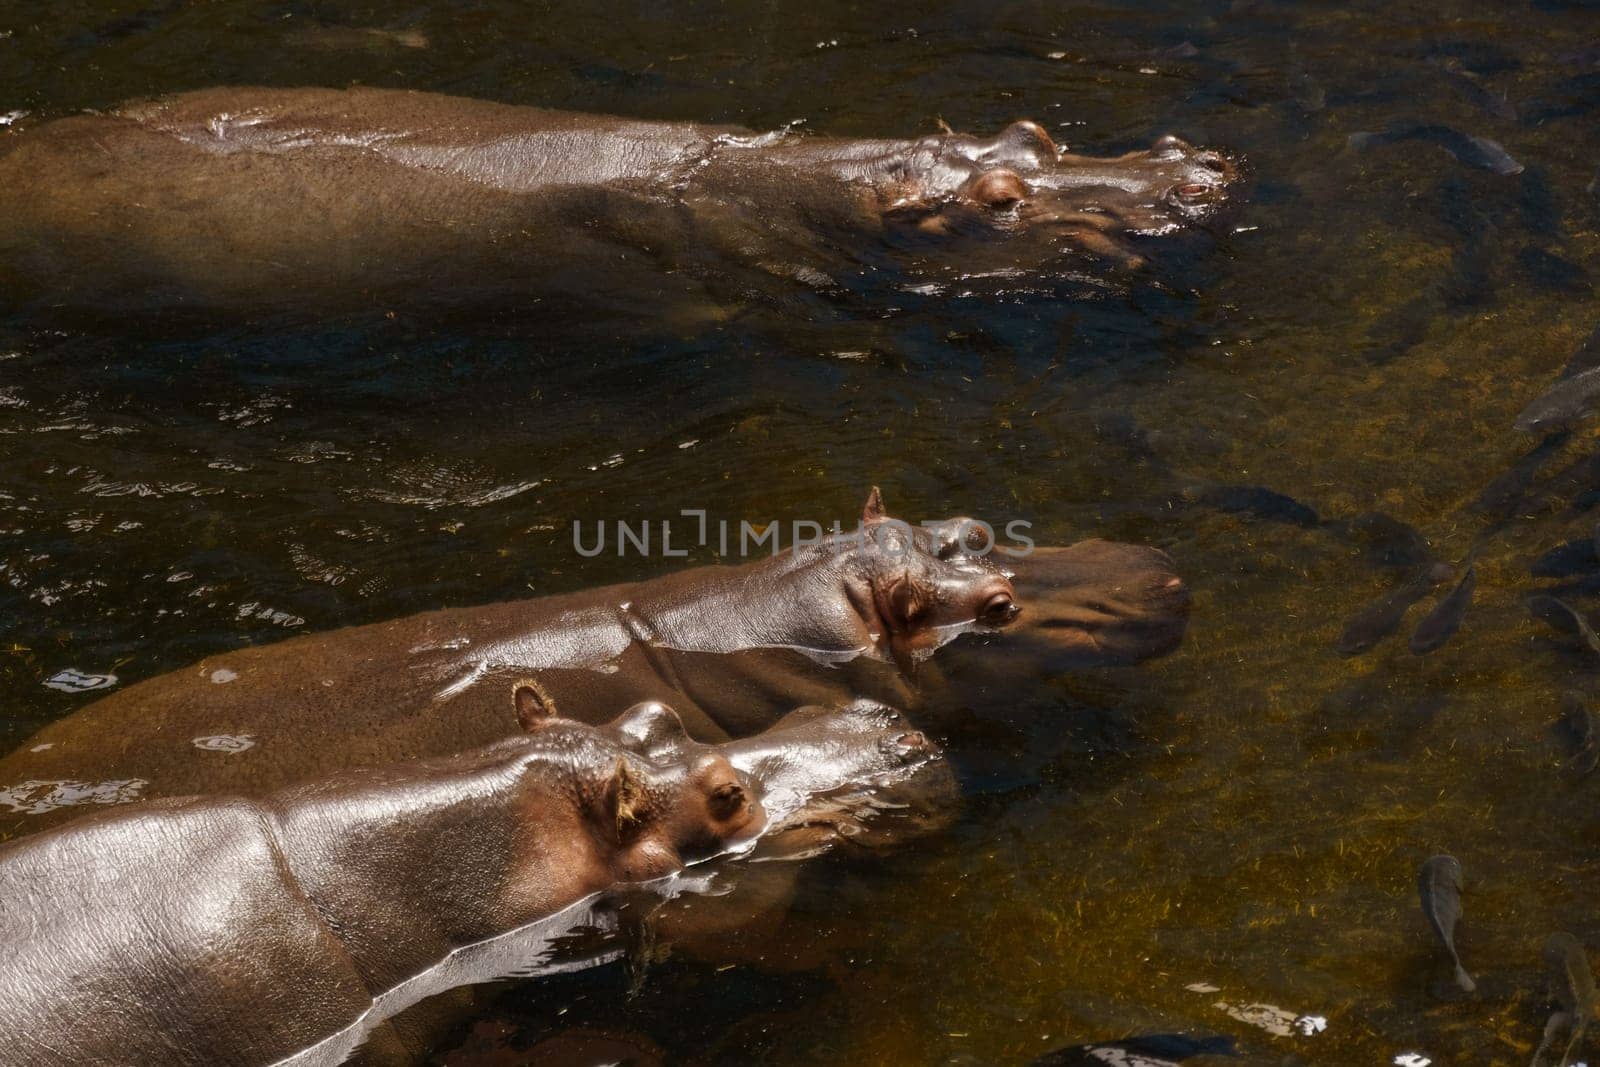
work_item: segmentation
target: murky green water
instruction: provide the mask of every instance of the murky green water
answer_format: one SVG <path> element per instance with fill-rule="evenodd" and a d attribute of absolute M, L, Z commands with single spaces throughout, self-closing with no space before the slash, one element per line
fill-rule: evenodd
<path fill-rule="evenodd" d="M 934 12 L 841 3 L 660 4 L 602 14 L 563 4 L 121 3 L 63 0 L 0 11 L 0 109 L 54 113 L 217 83 L 397 85 L 575 109 L 870 135 L 915 135 L 945 121 L 978 132 L 1031 116 L 1076 149 L 1120 152 L 1169 131 L 1246 155 L 1256 178 L 1252 199 L 1208 256 L 1172 267 L 1177 286 L 1085 304 L 949 302 L 651 334 L 580 320 L 527 328 L 465 327 L 227 333 L 186 340 L 0 332 L 0 741 L 12 743 L 83 703 L 40 684 L 66 666 L 139 680 L 227 647 L 438 607 L 578 588 L 664 570 L 665 560 L 581 559 L 570 547 L 573 518 L 666 518 L 689 506 L 740 519 L 848 517 L 873 481 L 911 518 L 964 513 L 1032 519 L 1041 541 L 1095 535 L 1160 544 L 1177 556 L 1198 600 L 1185 650 L 1148 667 L 1019 684 L 1009 723 L 955 747 L 973 796 L 954 832 L 895 855 L 817 863 L 783 928 L 748 934 L 732 966 L 656 949 L 657 963 L 509 987 L 497 1015 L 531 1033 L 570 1022 L 645 1032 L 675 1059 L 738 1063 L 1018 1063 L 1065 1043 L 1184 1028 L 1237 1035 L 1251 1062 L 1382 1063 L 1411 1050 L 1448 1064 L 1527 1062 L 1546 1015 L 1537 946 L 1556 928 L 1598 947 L 1595 781 L 1566 781 L 1553 721 L 1563 688 L 1599 693 L 1594 661 L 1526 616 L 1530 560 L 1595 524 L 1576 475 L 1485 515 L 1473 499 L 1538 441 L 1510 425 L 1595 326 L 1600 90 L 1600 8 L 1574 0 L 1512 5 L 976 4 Z M 1400 578 L 1338 532 L 1184 505 L 1181 489 L 1204 482 L 1271 486 L 1335 520 L 1377 508 L 1417 526 L 1451 562 L 1479 546 L 1477 603 L 1454 642 L 1418 658 L 1399 636 L 1353 659 L 1333 651 L 1343 620 Z M 1441 849 L 1461 858 L 1468 882 L 1461 950 L 1481 989 L 1472 999 L 1437 1000 L 1438 961 L 1414 898 L 1417 863 Z M 1514 177 L 1473 169 L 1420 141 L 1353 151 L 1347 135 L 1412 118 L 1496 139 L 1527 169 Z M 1277 1037 L 1222 1004 L 1325 1017 L 1322 1033 Z M 1490 112 L 1436 60 L 1453 56 L 1521 111 L 1516 122 Z M 428 46 L 318 33 L 324 26 L 417 30 Z M 1542 468 L 1556 473 L 1600 448 L 1585 425 Z"/>

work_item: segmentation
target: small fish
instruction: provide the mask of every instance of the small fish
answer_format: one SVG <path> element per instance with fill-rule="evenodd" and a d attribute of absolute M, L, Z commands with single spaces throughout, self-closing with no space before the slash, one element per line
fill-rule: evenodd
<path fill-rule="evenodd" d="M 1075 1045 L 1053 1050 L 1031 1062 L 1030 1067 L 1104 1067 L 1108 1064 L 1125 1064 L 1131 1067 L 1166 1067 L 1197 1056 L 1208 1055 L 1238 1055 L 1234 1039 L 1226 1036 L 1193 1037 L 1185 1034 L 1153 1034 L 1123 1039 Z"/>
<path fill-rule="evenodd" d="M 1422 909 L 1430 925 L 1449 954 L 1454 966 L 1454 977 L 1457 985 L 1463 992 L 1470 993 L 1475 990 L 1475 983 L 1462 965 L 1454 941 L 1454 930 L 1462 915 L 1460 896 L 1462 885 L 1462 873 L 1459 861 L 1450 855 L 1434 855 L 1422 864 L 1419 874 L 1418 886 Z"/>
<path fill-rule="evenodd" d="M 1517 109 L 1506 96 L 1493 93 L 1483 85 L 1479 75 L 1469 69 L 1455 56 L 1434 57 L 1430 62 L 1443 71 L 1451 82 L 1479 107 L 1504 121 L 1515 122 L 1518 117 Z"/>
<path fill-rule="evenodd" d="M 1561 723 L 1576 741 L 1577 749 L 1565 764 L 1565 770 L 1572 778 L 1582 778 L 1593 772 L 1600 763 L 1600 731 L 1597 727 L 1594 714 L 1590 711 L 1582 695 L 1574 691 L 1566 691 L 1562 697 Z"/>
<path fill-rule="evenodd" d="M 1360 545 L 1364 561 L 1374 566 L 1394 568 L 1412 568 L 1433 562 L 1434 558 L 1426 538 L 1413 526 L 1380 511 L 1369 511 L 1339 522 L 1336 527 L 1338 533 Z"/>
<path fill-rule="evenodd" d="M 1600 107 L 1600 71 L 1590 71 L 1564 79 L 1545 90 L 1541 98 L 1532 102 L 1525 110 L 1524 119 L 1528 126 L 1537 126 L 1548 121 L 1585 115 Z"/>
<path fill-rule="evenodd" d="M 371 27 L 356 27 L 329 25 L 314 25 L 296 29 L 289 34 L 289 41 L 299 47 L 328 51 L 384 51 L 398 48 L 418 50 L 429 48 L 430 42 L 425 32 L 416 28 L 391 29 Z"/>
<path fill-rule="evenodd" d="M 1533 1059 L 1529 1067 L 1540 1067 L 1544 1062 L 1544 1055 L 1555 1040 L 1555 1035 L 1571 1028 L 1574 1020 L 1563 1011 L 1552 1011 L 1549 1018 L 1544 1023 L 1544 1037 L 1539 1038 L 1539 1048 L 1533 1049 Z"/>
<path fill-rule="evenodd" d="M 1419 655 L 1427 654 L 1443 646 L 1457 631 L 1471 602 L 1476 582 L 1475 565 L 1469 563 L 1463 576 L 1454 589 L 1437 603 L 1433 610 L 1419 623 L 1410 640 L 1409 647 L 1412 652 Z"/>
<path fill-rule="evenodd" d="M 1437 285 L 1427 285 L 1415 296 L 1381 314 L 1366 331 L 1361 344 L 1361 353 L 1367 362 L 1381 366 L 1405 355 L 1425 339 L 1432 323 L 1441 311 L 1441 288 Z"/>
<path fill-rule="evenodd" d="M 1585 951 L 1575 937 L 1565 932 L 1557 932 L 1548 937 L 1541 952 L 1551 984 L 1551 990 L 1567 1018 L 1570 1037 L 1560 1062 L 1565 1067 L 1573 1062 L 1573 1054 L 1593 1018 L 1596 989 Z"/>
<path fill-rule="evenodd" d="M 1502 521 L 1508 518 L 1524 504 L 1535 479 L 1540 470 L 1549 459 L 1563 448 L 1571 432 L 1562 430 L 1548 433 L 1508 470 L 1497 476 L 1478 494 L 1472 505 L 1475 510 Z"/>
<path fill-rule="evenodd" d="M 1245 513 L 1261 519 L 1284 522 L 1305 527 L 1320 526 L 1321 519 L 1314 509 L 1284 494 L 1263 487 L 1253 486 L 1212 485 L 1188 492 L 1194 499 L 1204 505 L 1226 513 Z"/>
<path fill-rule="evenodd" d="M 1346 623 L 1336 648 L 1341 654 L 1347 656 L 1366 651 L 1397 629 L 1407 610 L 1419 600 L 1452 575 L 1453 571 L 1449 564 L 1435 563 L 1427 566 L 1396 588 L 1349 619 Z"/>
<path fill-rule="evenodd" d="M 1350 146 L 1359 150 L 1411 140 L 1423 140 L 1441 147 L 1460 162 L 1504 176 L 1519 174 L 1525 168 L 1499 144 L 1491 139 L 1469 135 L 1447 126 L 1432 124 L 1404 124 L 1384 130 L 1352 132 L 1347 139 Z"/>
<path fill-rule="evenodd" d="M 1530 1067 L 1541 1067 L 1545 1053 L 1551 1046 L 1557 1035 L 1569 1029 L 1571 1022 L 1569 1015 L 1564 1011 L 1555 1011 L 1549 1016 L 1540 1043 L 1535 1051 Z"/>
<path fill-rule="evenodd" d="M 1535 166 L 1527 168 L 1518 184 L 1517 199 L 1518 212 L 1526 229 L 1537 236 L 1552 240 L 1564 240 L 1567 234 L 1564 222 L 1564 211 L 1547 172 L 1543 167 Z"/>
<path fill-rule="evenodd" d="M 1537 432 L 1571 423 L 1587 414 L 1591 402 L 1600 392 L 1600 368 L 1594 368 L 1562 378 L 1526 406 L 1514 422 L 1514 428 L 1526 432 Z"/>
<path fill-rule="evenodd" d="M 1516 256 L 1518 264 L 1534 283 L 1545 289 L 1571 293 L 1586 293 L 1593 290 L 1587 271 L 1580 265 L 1564 257 L 1534 245 L 1530 245 L 1520 249 Z"/>
<path fill-rule="evenodd" d="M 1543 497 L 1554 503 L 1565 503 L 1565 513 L 1570 517 L 1584 514 L 1600 502 L 1600 447 L 1585 455 L 1581 455 L 1551 476 L 1543 487 Z M 1569 562 L 1580 563 L 1578 556 L 1574 555 Z"/>
<path fill-rule="evenodd" d="M 1538 594 L 1529 599 L 1528 606 L 1531 613 L 1559 630 L 1579 636 L 1587 648 L 1600 657 L 1600 639 L 1584 615 L 1559 598 L 1549 594 Z"/>
<path fill-rule="evenodd" d="M 1300 60 L 1298 53 L 1291 48 L 1291 54 L 1289 70 L 1290 99 L 1305 113 L 1312 114 L 1323 111 L 1327 105 L 1327 93 L 1322 84 L 1308 71 Z"/>
<path fill-rule="evenodd" d="M 1564 542 L 1548 550 L 1530 565 L 1530 572 L 1535 578 L 1563 578 L 1600 571 L 1600 557 L 1593 537 L 1585 537 Z"/>
<path fill-rule="evenodd" d="M 1594 329 L 1569 359 L 1560 376 L 1563 379 L 1572 377 L 1582 372 L 1600 367 L 1600 324 Z"/>

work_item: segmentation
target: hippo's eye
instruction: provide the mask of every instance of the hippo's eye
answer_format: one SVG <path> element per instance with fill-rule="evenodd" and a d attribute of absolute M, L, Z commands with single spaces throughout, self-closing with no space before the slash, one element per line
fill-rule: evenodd
<path fill-rule="evenodd" d="M 984 605 L 979 615 L 979 620 L 988 625 L 1002 626 L 1010 622 L 1019 614 L 1021 610 L 1008 593 L 995 593 Z"/>

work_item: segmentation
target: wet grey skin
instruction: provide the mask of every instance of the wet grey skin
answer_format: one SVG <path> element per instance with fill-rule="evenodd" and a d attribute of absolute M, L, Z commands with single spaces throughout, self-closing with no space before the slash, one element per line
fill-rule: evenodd
<path fill-rule="evenodd" d="M 1593 368 L 1562 378 L 1528 404 L 1514 422 L 1515 429 L 1526 432 L 1539 432 L 1568 425 L 1587 415 L 1596 396 L 1600 394 L 1600 368 Z"/>
<path fill-rule="evenodd" d="M 451 609 L 232 651 L 120 690 L 44 728 L 0 761 L 0 833 L 31 833 L 70 818 L 84 808 L 3 803 L 57 783 L 138 782 L 138 798 L 207 792 L 255 795 L 340 768 L 443 755 L 490 742 L 518 729 L 508 693 L 517 680 L 533 678 L 565 717 L 600 725 L 639 701 L 657 700 L 675 708 L 696 740 L 718 742 L 759 733 L 796 707 L 872 699 L 922 717 L 945 689 L 941 665 L 981 659 L 1022 678 L 1142 660 L 1171 652 L 1183 638 L 1189 595 L 1170 558 L 1156 549 L 1099 541 L 1036 549 L 1021 559 L 977 558 L 948 539 L 958 520 L 929 529 L 894 525 L 875 491 L 862 511 L 868 537 L 837 539 L 741 564 L 692 568 L 640 582 L 504 603 Z M 254 746 L 227 755 L 197 747 L 194 740 L 223 734 L 253 736 Z"/>
<path fill-rule="evenodd" d="M 1432 563 L 1426 565 L 1402 584 L 1350 618 L 1346 623 L 1336 647 L 1342 655 L 1354 655 L 1368 650 L 1397 629 L 1410 607 L 1451 576 L 1453 568 L 1443 563 Z"/>
<path fill-rule="evenodd" d="M 1419 894 L 1423 912 L 1434 932 L 1450 956 L 1454 969 L 1454 981 L 1461 991 L 1471 994 L 1475 989 L 1475 983 L 1462 965 L 1454 940 L 1455 928 L 1462 915 L 1460 896 L 1462 885 L 1462 875 L 1460 863 L 1455 857 L 1441 854 L 1431 857 L 1422 864 L 1419 874 Z"/>
<path fill-rule="evenodd" d="M 1560 722 L 1571 735 L 1576 747 L 1574 753 L 1565 763 L 1564 769 L 1572 778 L 1582 778 L 1593 772 L 1600 763 L 1600 731 L 1597 727 L 1595 715 L 1589 708 L 1585 699 L 1581 694 L 1569 690 L 1562 694 Z"/>
<path fill-rule="evenodd" d="M 1568 1033 L 1568 1040 L 1559 1062 L 1564 1067 L 1574 1062 L 1577 1049 L 1593 1019 L 1596 993 L 1594 981 L 1585 950 L 1575 937 L 1565 931 L 1550 934 L 1542 947 L 1541 956 L 1545 966 L 1552 996 L 1560 1006 L 1560 1010 L 1552 1015 L 1532 1062 L 1537 1067 L 1542 1063 L 1544 1053 L 1558 1033 L 1565 1029 Z"/>
<path fill-rule="evenodd" d="M 1469 135 L 1447 126 L 1432 124 L 1404 124 L 1386 130 L 1351 133 L 1348 138 L 1350 146 L 1359 150 L 1406 141 L 1419 140 L 1437 145 L 1462 163 L 1504 176 L 1520 174 L 1525 168 L 1499 144 L 1491 139 Z"/>
<path fill-rule="evenodd" d="M 1475 565 L 1469 564 L 1459 582 L 1419 623 L 1409 642 L 1409 648 L 1415 654 L 1422 655 L 1437 650 L 1450 640 L 1457 631 L 1470 605 L 1475 588 Z"/>
<path fill-rule="evenodd" d="M 0 990 L 0 1065 L 74 1064 L 265 1065 L 342 1040 L 341 1049 L 295 1062 L 337 1063 L 351 1042 L 364 1041 L 362 1063 L 418 1063 L 428 1044 L 404 994 L 390 994 L 464 947 L 525 927 L 619 884 L 652 881 L 732 849 L 748 848 L 767 826 L 760 785 L 707 745 L 681 760 L 652 760 L 631 752 L 594 727 L 549 719 L 532 731 L 457 755 L 330 775 L 254 799 L 232 796 L 171 798 L 101 813 L 0 848 Z"/>
<path fill-rule="evenodd" d="M 254 798 L 176 797 L 105 812 L 0 848 L 0 891 L 27 907 L 0 911 L 0 933 L 13 950 L 0 964 L 8 1009 L 0 1018 L 0 1067 L 40 1063 L 46 1048 L 74 1063 L 266 1064 L 331 1041 L 365 1040 L 365 1063 L 411 1063 L 454 1018 L 457 1004 L 390 993 L 431 969 L 455 950 L 518 929 L 600 892 L 673 874 L 687 865 L 778 837 L 790 858 L 867 834 L 879 812 L 906 807 L 909 788 L 949 801 L 956 793 L 941 751 L 894 709 L 868 702 L 796 709 L 763 734 L 718 746 L 694 742 L 670 707 L 642 703 L 600 728 L 557 717 L 541 687 L 526 681 L 511 688 L 520 734 L 456 756 L 340 773 Z M 448 971 L 442 988 L 499 977 L 465 968 Z M 296 1065 L 339 1062 L 338 1053 L 294 1059 Z"/>
<path fill-rule="evenodd" d="M 653 313 L 737 292 L 838 291 L 867 264 L 1005 287 L 1019 278 L 1068 279 L 1096 261 L 1113 270 L 1141 268 L 1156 238 L 1202 227 L 1236 195 L 1239 168 L 1228 156 L 1164 135 L 1146 149 L 1106 158 L 1066 153 L 1037 123 L 1019 120 L 991 138 L 948 132 L 907 140 L 850 139 L 591 115 L 384 89 L 205 89 L 45 123 L 0 137 L 0 290 L 36 311 L 236 313 L 289 309 L 301 313 L 519 305 L 537 297 L 595 302 L 595 294 L 617 294 Z"/>

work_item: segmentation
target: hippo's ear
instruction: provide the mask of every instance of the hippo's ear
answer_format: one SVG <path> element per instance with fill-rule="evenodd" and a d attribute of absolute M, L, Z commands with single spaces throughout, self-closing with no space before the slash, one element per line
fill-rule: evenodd
<path fill-rule="evenodd" d="M 874 484 L 871 489 L 864 505 L 861 519 L 862 525 L 873 525 L 881 522 L 888 518 L 879 487 Z"/>
<path fill-rule="evenodd" d="M 617 843 L 624 844 L 636 836 L 645 821 L 647 796 L 643 780 L 625 758 L 618 758 L 604 794 L 605 813 L 614 832 Z"/>
<path fill-rule="evenodd" d="M 556 708 L 554 700 L 537 681 L 530 678 L 520 680 L 513 686 L 513 703 L 518 721 L 524 730 L 533 731 L 556 716 Z"/>

